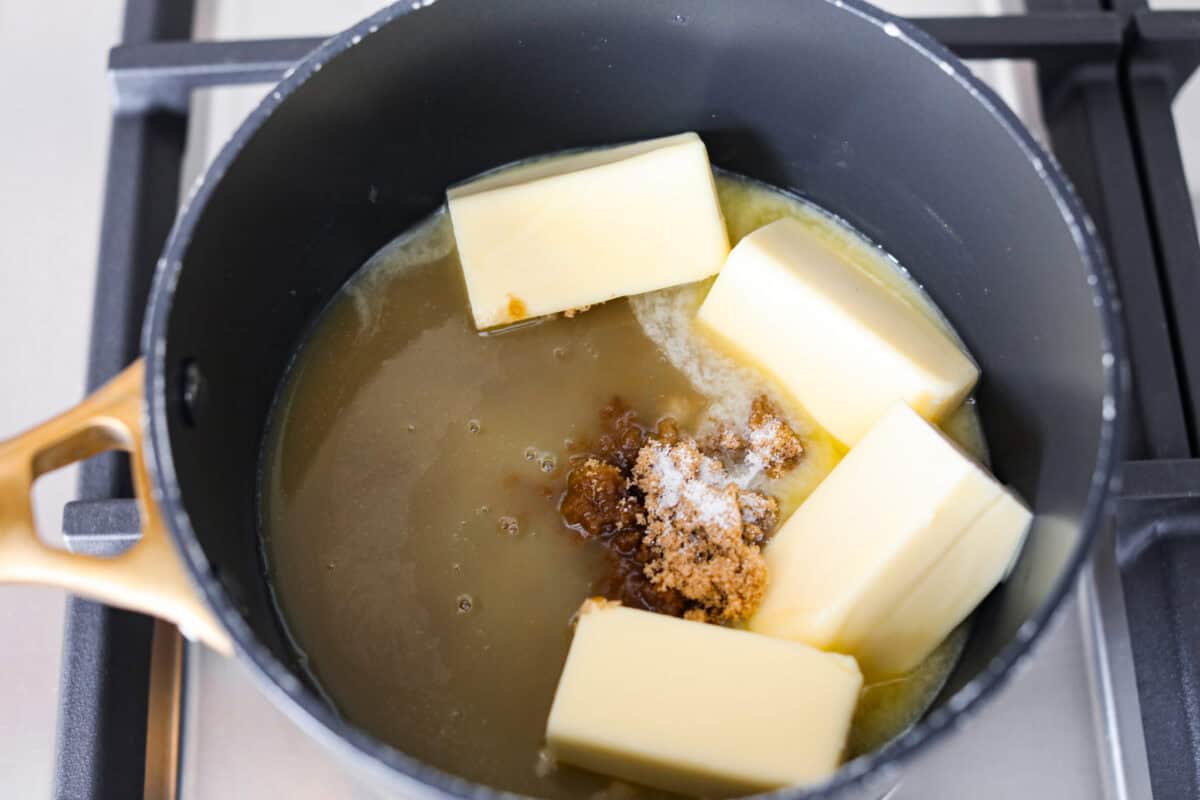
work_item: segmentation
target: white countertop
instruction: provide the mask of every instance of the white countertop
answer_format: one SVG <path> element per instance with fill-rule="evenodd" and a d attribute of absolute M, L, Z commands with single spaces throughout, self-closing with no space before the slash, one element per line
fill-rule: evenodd
<path fill-rule="evenodd" d="M 108 46 L 118 37 L 121 4 L 112 0 L 96 3 L 31 3 L 26 0 L 0 0 L 0 106 L 5 110 L 0 125 L 0 344 L 0 437 L 18 431 L 75 402 L 83 390 L 109 123 L 109 96 L 105 67 Z M 8 797 L 49 798 L 52 785 L 64 596 L 59 590 L 0 586 L 0 772 Z M 36 492 L 42 531 L 58 529 L 60 508 L 74 490 L 74 469 L 39 480 Z"/>

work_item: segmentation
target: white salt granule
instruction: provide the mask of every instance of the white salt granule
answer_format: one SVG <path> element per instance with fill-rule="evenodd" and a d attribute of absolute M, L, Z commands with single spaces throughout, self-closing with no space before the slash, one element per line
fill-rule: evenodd
<path fill-rule="evenodd" d="M 674 508 L 679 502 L 686 480 L 684 473 L 673 459 L 671 448 L 656 442 L 647 445 L 652 448 L 654 459 L 654 470 L 660 481 L 659 505 L 664 508 Z"/>
<path fill-rule="evenodd" d="M 736 495 L 719 490 L 712 485 L 699 479 L 694 479 L 686 483 L 683 495 L 695 510 L 697 522 L 705 526 L 720 526 L 731 527 L 736 525 L 739 518 L 739 512 Z"/>
<path fill-rule="evenodd" d="M 656 507 L 663 511 L 679 508 L 682 501 L 686 501 L 684 508 L 696 514 L 696 519 L 701 525 L 735 526 L 740 514 L 736 493 L 726 493 L 726 488 L 731 482 L 723 465 L 715 459 L 698 453 L 691 447 L 672 446 L 661 442 L 652 441 L 643 446 L 651 451 L 653 473 L 657 479 L 656 492 Z"/>

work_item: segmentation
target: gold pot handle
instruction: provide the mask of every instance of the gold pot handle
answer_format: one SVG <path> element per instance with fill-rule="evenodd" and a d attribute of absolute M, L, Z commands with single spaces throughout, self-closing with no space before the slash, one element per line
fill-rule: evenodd
<path fill-rule="evenodd" d="M 154 499 L 145 464 L 142 409 L 144 363 L 140 359 L 73 408 L 24 433 L 0 443 L 0 582 L 52 585 L 116 606 L 157 616 L 177 624 L 186 635 L 199 639 L 223 654 L 232 654 L 231 638 L 202 599 L 167 532 L 160 509 Z M 47 545 L 38 537 L 32 510 L 32 485 L 37 476 L 109 450 L 128 452 L 143 535 L 128 551 L 110 558 L 71 553 Z"/>

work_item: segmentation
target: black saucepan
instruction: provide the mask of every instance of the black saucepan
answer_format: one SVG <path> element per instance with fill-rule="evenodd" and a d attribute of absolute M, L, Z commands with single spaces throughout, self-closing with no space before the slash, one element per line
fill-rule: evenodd
<path fill-rule="evenodd" d="M 369 255 L 441 204 L 447 186 L 489 168 L 536 154 L 696 130 L 704 137 L 714 164 L 793 190 L 848 220 L 905 264 L 952 321 L 983 368 L 978 399 L 997 474 L 1030 501 L 1038 517 L 1014 575 L 982 607 L 965 655 L 937 707 L 919 724 L 883 750 L 847 765 L 829 784 L 789 796 L 879 795 L 896 777 L 897 768 L 953 733 L 958 722 L 996 693 L 1062 604 L 1105 512 L 1116 452 L 1122 361 L 1112 288 L 1092 228 L 1059 170 L 996 96 L 943 48 L 916 29 L 857 0 L 442 0 L 399 3 L 325 43 L 287 75 L 232 138 L 180 214 L 160 262 L 144 330 L 144 359 L 75 410 L 0 447 L 0 580 L 48 582 L 175 620 L 188 632 L 246 662 L 268 692 L 308 730 L 398 793 L 488 795 L 491 790 L 439 772 L 373 739 L 339 718 L 301 678 L 269 597 L 259 546 L 256 473 L 267 415 L 286 367 L 316 315 Z M 131 450 L 146 532 L 143 541 L 123 557 L 101 562 L 49 550 L 36 541 L 25 494 L 35 475 L 111 447 Z"/>

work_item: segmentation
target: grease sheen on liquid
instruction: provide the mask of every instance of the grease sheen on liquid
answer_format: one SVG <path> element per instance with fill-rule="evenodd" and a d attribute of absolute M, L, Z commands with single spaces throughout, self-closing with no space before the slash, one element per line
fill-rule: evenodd
<path fill-rule="evenodd" d="M 615 300 L 571 319 L 555 318 L 485 337 L 474 330 L 447 217 L 441 212 L 373 257 L 330 304 L 299 353 L 279 393 L 264 447 L 260 493 L 265 555 L 279 610 L 311 675 L 343 717 L 396 748 L 451 773 L 507 790 L 551 798 L 644 797 L 657 793 L 568 767 L 549 768 L 541 752 L 546 717 L 570 639 L 569 619 L 607 569 L 604 550 L 563 527 L 556 506 L 568 466 L 569 445 L 597 432 L 597 410 L 618 394 L 649 424 L 668 413 L 688 425 L 714 404 L 648 337 L 639 321 L 658 307 L 699 302 L 704 286 L 687 287 L 637 301 Z M 896 264 L 844 225 L 805 202 L 758 183 L 719 173 L 717 186 L 732 241 L 783 215 L 795 216 L 904 300 L 946 326 L 936 309 Z M 957 631 L 909 678 L 865 689 L 850 742 L 851 755 L 875 748 L 914 722 L 933 699 L 961 651 L 966 628 Z M 803 467 L 768 490 L 780 495 L 785 512 L 801 500 L 841 457 L 833 442 L 795 408 L 787 408 L 809 448 Z M 979 457 L 987 456 L 973 405 L 968 404 L 945 425 L 950 434 Z M 517 519 L 515 536 L 500 518 Z"/>

